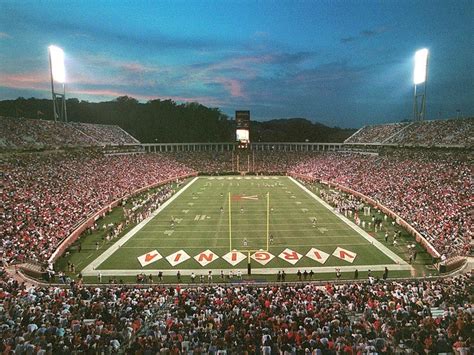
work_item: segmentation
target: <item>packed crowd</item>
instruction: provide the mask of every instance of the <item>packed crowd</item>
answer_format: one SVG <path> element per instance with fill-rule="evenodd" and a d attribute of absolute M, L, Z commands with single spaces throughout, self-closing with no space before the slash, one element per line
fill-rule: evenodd
<path fill-rule="evenodd" d="M 395 143 L 409 145 L 459 145 L 472 147 L 474 140 L 474 118 L 468 118 L 464 119 L 456 119 L 436 121 L 427 121 L 414 123 L 404 130 L 387 141 L 387 143 Z"/>
<path fill-rule="evenodd" d="M 120 351 L 132 354 L 219 354 L 301 354 L 388 354 L 413 352 L 417 354 L 438 353 L 468 354 L 473 352 L 472 337 L 473 308 L 472 301 L 472 281 L 469 274 L 450 279 L 431 281 L 394 281 L 358 282 L 350 284 L 318 286 L 314 284 L 274 285 L 199 285 L 188 287 L 168 287 L 157 285 L 141 288 L 119 285 L 110 285 L 105 288 L 84 287 L 80 282 L 72 282 L 69 289 L 54 287 L 26 287 L 7 277 L 0 277 L 0 302 L 3 310 L 0 314 L 0 351 L 4 354 L 23 354 L 116 353 Z"/>
<path fill-rule="evenodd" d="M 218 174 L 242 171 L 247 171 L 252 173 L 279 174 L 283 174 L 287 172 L 289 167 L 305 160 L 314 153 L 306 152 L 284 151 L 244 151 L 194 152 L 173 152 L 163 153 L 170 156 L 174 159 L 200 172 L 208 174 Z"/>
<path fill-rule="evenodd" d="M 76 226 L 88 216 L 106 206 L 113 201 L 124 197 L 138 189 L 192 172 L 190 168 L 159 154 L 148 155 L 144 154 L 138 155 L 107 156 L 91 151 L 78 151 L 37 154 L 16 154 L 4 156 L 3 167 L 3 177 L 4 183 L 1 199 L 2 210 L 0 210 L 3 259 L 8 262 L 25 260 L 46 261 L 60 242 L 72 232 Z"/>
<path fill-rule="evenodd" d="M 382 143 L 408 145 L 435 146 L 454 145 L 459 146 L 472 147 L 473 143 L 474 129 L 474 118 L 444 120 L 426 121 L 407 123 L 396 123 L 380 125 L 366 126 L 347 139 L 344 143 Z"/>
<path fill-rule="evenodd" d="M 36 149 L 58 147 L 83 146 L 91 146 L 97 144 L 95 140 L 78 131 L 71 126 L 62 122 L 32 119 L 4 117 L 0 116 L 0 148 L 5 150 L 18 149 Z"/>
<path fill-rule="evenodd" d="M 403 128 L 409 124 L 407 123 L 390 123 L 392 124 L 377 125 L 365 126 L 350 137 L 344 143 L 381 143 L 385 141 L 398 132 Z"/>
<path fill-rule="evenodd" d="M 439 253 L 448 256 L 469 253 L 470 244 L 474 231 L 470 214 L 472 210 L 473 168 L 472 161 L 466 156 L 466 160 L 461 160 L 462 156 L 458 153 L 449 155 L 437 155 L 432 152 L 419 152 L 411 155 L 401 153 L 388 157 L 371 156 L 356 154 L 328 154 L 320 155 L 295 166 L 290 171 L 325 181 L 334 182 L 362 193 L 378 201 L 399 215 L 421 233 L 435 248 Z"/>
<path fill-rule="evenodd" d="M 136 139 L 116 125 L 110 125 L 96 124 L 86 123 L 72 122 L 71 125 L 78 130 L 82 132 L 93 139 L 101 144 L 112 144 L 116 145 L 129 144 L 135 144 L 140 143 Z"/>
<path fill-rule="evenodd" d="M 172 152 L 164 153 L 173 159 L 202 173 L 209 174 L 219 174 L 233 171 L 233 153 L 230 151 L 218 151 L 220 152 L 213 151 L 211 152 L 188 151 L 184 152 Z M 234 163 L 234 169 L 235 167 L 235 161 Z"/>
<path fill-rule="evenodd" d="M 124 144 L 135 144 L 139 142 L 118 126 L 80 123 L 68 123 L 45 120 L 4 117 L 0 116 L 0 149 L 5 150 L 9 150 L 20 149 L 24 150 L 41 149 L 48 149 L 62 147 L 80 147 L 113 144 L 119 145 Z"/>

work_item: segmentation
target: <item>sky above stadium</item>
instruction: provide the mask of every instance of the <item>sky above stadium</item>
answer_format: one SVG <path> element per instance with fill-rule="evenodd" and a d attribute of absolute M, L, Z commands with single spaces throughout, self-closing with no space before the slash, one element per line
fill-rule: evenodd
<path fill-rule="evenodd" d="M 67 96 L 94 102 L 110 100 L 126 94 L 143 102 L 153 99 L 170 99 L 180 102 L 196 101 L 211 107 L 218 107 L 232 117 L 236 109 L 250 109 L 252 119 L 263 120 L 288 117 L 302 117 L 332 126 L 357 128 L 363 125 L 398 121 L 412 117 L 413 97 L 413 56 L 417 49 L 427 47 L 430 51 L 427 98 L 427 116 L 431 119 L 474 115 L 473 32 L 474 2 L 470 0 L 346 1 L 331 0 L 309 1 L 71 1 L 12 1 L 0 0 L 0 100 L 24 97 L 51 98 L 47 47 L 51 44 L 63 47 L 66 58 Z"/>

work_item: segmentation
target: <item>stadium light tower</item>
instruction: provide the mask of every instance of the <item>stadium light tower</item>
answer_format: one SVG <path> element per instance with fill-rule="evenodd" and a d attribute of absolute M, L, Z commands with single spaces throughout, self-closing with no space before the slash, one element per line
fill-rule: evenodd
<path fill-rule="evenodd" d="M 425 48 L 419 50 L 415 53 L 414 62 L 415 62 L 414 71 L 414 121 L 421 121 L 425 119 L 426 111 L 426 85 L 427 81 L 428 59 L 429 51 Z M 417 88 L 420 87 L 420 90 Z"/>
<path fill-rule="evenodd" d="M 67 122 L 66 100 L 65 93 L 65 76 L 64 53 L 62 49 L 56 46 L 52 45 L 48 47 L 51 79 L 52 94 L 53 104 L 54 120 L 57 121 L 58 119 L 61 121 Z M 62 92 L 57 92 L 55 89 L 55 83 L 62 85 Z"/>

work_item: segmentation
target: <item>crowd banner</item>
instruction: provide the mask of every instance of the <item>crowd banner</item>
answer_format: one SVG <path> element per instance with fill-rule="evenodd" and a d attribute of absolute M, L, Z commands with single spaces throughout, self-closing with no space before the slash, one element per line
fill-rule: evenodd
<path fill-rule="evenodd" d="M 342 191 L 358 197 L 367 203 L 374 207 L 378 209 L 396 221 L 396 223 L 402 227 L 410 233 L 415 239 L 433 258 L 438 259 L 440 258 L 440 254 L 421 234 L 406 221 L 397 214 L 382 204 L 375 200 L 359 192 L 334 182 L 331 182 L 300 174 L 290 173 L 289 175 L 293 177 L 310 183 L 319 182 L 330 187 L 334 187 Z"/>
<path fill-rule="evenodd" d="M 178 176 L 149 185 L 138 189 L 106 205 L 99 210 L 95 212 L 89 216 L 75 228 L 73 232 L 61 242 L 51 256 L 48 261 L 48 265 L 54 264 L 54 263 L 80 236 L 83 232 L 89 228 L 94 225 L 95 221 L 99 218 L 105 215 L 108 211 L 117 206 L 125 199 L 143 192 L 155 187 L 163 185 L 176 180 L 184 179 L 190 177 L 197 176 L 197 173 L 189 174 Z"/>

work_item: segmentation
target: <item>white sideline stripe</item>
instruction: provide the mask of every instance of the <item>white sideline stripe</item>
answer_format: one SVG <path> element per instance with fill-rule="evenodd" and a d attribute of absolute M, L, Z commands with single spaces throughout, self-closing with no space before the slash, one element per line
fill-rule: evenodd
<path fill-rule="evenodd" d="M 384 271 L 385 267 L 386 266 L 388 267 L 389 271 L 406 271 L 411 270 L 411 266 L 407 264 L 403 265 L 391 264 L 386 265 L 359 265 L 339 266 L 330 266 L 322 267 L 318 266 L 314 267 L 286 267 L 278 268 L 252 267 L 252 275 L 276 275 L 278 271 L 284 271 L 288 274 L 296 274 L 298 270 L 303 272 L 312 270 L 315 274 L 330 273 L 335 274 L 335 269 L 337 268 L 341 270 L 341 272 L 349 272 L 353 273 L 357 268 L 359 272 L 371 270 L 372 271 Z M 213 277 L 213 281 L 217 282 L 220 277 L 220 271 L 225 270 L 226 277 L 228 271 L 232 270 L 235 272 L 239 271 L 245 276 L 247 272 L 247 268 L 231 268 L 208 269 L 204 267 L 197 269 L 179 269 L 179 266 L 172 269 L 164 269 L 162 270 L 156 269 L 114 270 L 108 270 L 84 271 L 81 273 L 85 276 L 97 276 L 98 272 L 100 272 L 102 276 L 135 276 L 142 273 L 151 274 L 155 277 L 161 270 L 164 276 L 176 276 L 178 269 L 182 275 L 185 276 L 191 275 L 193 271 L 197 276 L 202 274 L 206 276 L 205 280 L 207 281 L 207 275 L 209 271 L 212 271 Z"/>
<path fill-rule="evenodd" d="M 408 263 L 377 240 L 371 236 L 361 228 L 351 221 L 344 216 L 334 211 L 334 209 L 328 204 L 317 196 L 303 185 L 297 181 L 292 177 L 288 177 L 292 181 L 303 190 L 324 206 L 345 223 L 348 225 L 370 243 L 371 243 L 384 254 L 392 260 L 398 264 L 403 265 L 408 265 Z"/>
<path fill-rule="evenodd" d="M 86 273 L 93 272 L 99 266 L 124 244 L 129 240 L 139 231 L 150 221 L 172 202 L 193 184 L 199 177 L 195 177 L 195 178 L 179 191 L 169 199 L 166 201 L 156 210 L 147 218 L 134 227 L 134 228 L 110 247 L 96 259 L 83 269 L 83 274 Z"/>

